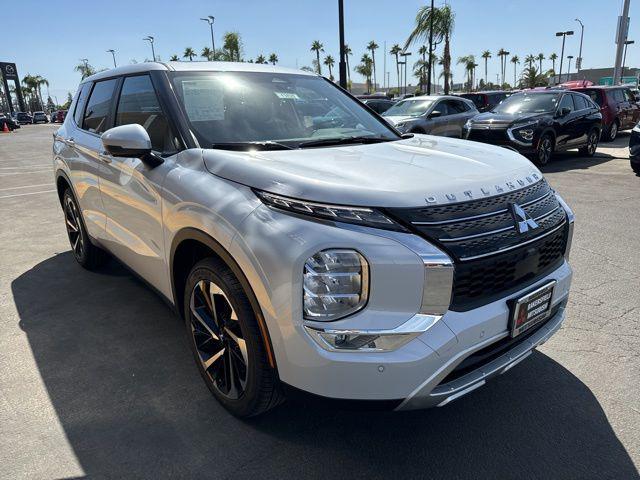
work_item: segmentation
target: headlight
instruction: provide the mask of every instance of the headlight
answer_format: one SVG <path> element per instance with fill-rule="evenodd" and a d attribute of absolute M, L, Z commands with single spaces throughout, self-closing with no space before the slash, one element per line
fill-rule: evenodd
<path fill-rule="evenodd" d="M 303 291 L 304 318 L 308 320 L 324 321 L 335 320 L 356 312 L 365 306 L 368 298 L 369 282 L 369 269 L 367 261 L 357 252 L 353 250 L 332 249 L 319 252 L 307 259 L 304 266 Z"/>
<path fill-rule="evenodd" d="M 323 204 L 290 198 L 262 191 L 253 190 L 266 206 L 322 219 L 355 224 L 372 227 L 392 230 L 405 231 L 406 229 L 380 212 L 372 208 L 343 206 L 328 204 Z"/>
<path fill-rule="evenodd" d="M 525 123 L 517 124 L 508 129 L 508 132 L 511 137 L 515 137 L 515 140 L 524 141 L 522 142 L 531 143 L 533 140 L 534 132 L 539 122 L 538 121 L 534 121 Z"/>

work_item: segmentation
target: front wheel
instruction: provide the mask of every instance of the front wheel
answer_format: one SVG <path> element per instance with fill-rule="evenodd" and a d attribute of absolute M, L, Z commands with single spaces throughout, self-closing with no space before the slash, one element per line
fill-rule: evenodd
<path fill-rule="evenodd" d="M 107 255 L 104 251 L 92 244 L 86 231 L 80 209 L 70 189 L 69 188 L 64 191 L 62 203 L 65 221 L 66 230 L 73 254 L 77 262 L 83 267 L 89 270 L 95 270 L 107 260 Z"/>
<path fill-rule="evenodd" d="M 540 166 L 546 165 L 550 161 L 553 154 L 553 142 L 551 136 L 546 134 L 540 138 L 536 151 L 536 161 Z"/>
<path fill-rule="evenodd" d="M 201 375 L 210 391 L 227 410 L 239 417 L 251 417 L 262 413 L 278 405 L 282 399 L 275 370 L 269 365 L 265 345 L 258 323 L 248 298 L 238 280 L 230 269 L 220 259 L 208 258 L 197 263 L 189 274 L 184 293 L 184 312 L 189 342 Z"/>
<path fill-rule="evenodd" d="M 599 132 L 594 129 L 589 134 L 587 140 L 587 144 L 583 147 L 579 149 L 579 153 L 583 156 L 592 157 L 595 153 L 597 148 L 599 136 Z"/>

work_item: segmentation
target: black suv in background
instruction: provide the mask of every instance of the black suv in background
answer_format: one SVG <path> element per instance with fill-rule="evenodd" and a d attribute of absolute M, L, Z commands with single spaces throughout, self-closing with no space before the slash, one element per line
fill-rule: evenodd
<path fill-rule="evenodd" d="M 631 133 L 629 146 L 630 152 L 630 161 L 632 170 L 638 175 L 640 176 L 640 123 L 638 123 L 633 129 Z"/>
<path fill-rule="evenodd" d="M 500 91 L 485 91 L 487 92 L 469 93 L 464 93 L 459 95 L 462 97 L 472 101 L 475 105 L 479 112 L 485 112 L 490 111 L 511 94 L 510 92 Z"/>
<path fill-rule="evenodd" d="M 599 107 L 586 95 L 574 92 L 559 90 L 534 90 L 515 94 L 507 98 L 490 112 L 483 113 L 468 121 L 464 129 L 464 138 L 511 148 L 525 155 L 531 156 L 540 166 L 548 163 L 554 152 L 569 149 L 578 148 L 582 155 L 592 156 L 596 151 L 602 127 L 602 117 Z"/>

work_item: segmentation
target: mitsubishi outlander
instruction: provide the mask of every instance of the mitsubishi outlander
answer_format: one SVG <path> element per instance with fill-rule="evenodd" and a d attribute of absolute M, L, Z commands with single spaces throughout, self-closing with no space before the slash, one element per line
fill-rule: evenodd
<path fill-rule="evenodd" d="M 159 292 L 183 319 L 194 358 L 206 385 L 221 404 L 238 417 L 257 415 L 280 403 L 291 391 L 328 399 L 364 401 L 399 410 L 443 406 L 485 384 L 488 379 L 512 368 L 559 329 L 564 319 L 572 272 L 567 262 L 574 227 L 574 213 L 529 160 L 509 149 L 463 140 L 417 134 L 404 136 L 338 86 L 315 74 L 253 63 L 140 63 L 102 72 L 83 80 L 63 123 L 53 138 L 53 166 L 68 237 L 76 260 L 86 269 L 96 269 L 112 255 Z"/>

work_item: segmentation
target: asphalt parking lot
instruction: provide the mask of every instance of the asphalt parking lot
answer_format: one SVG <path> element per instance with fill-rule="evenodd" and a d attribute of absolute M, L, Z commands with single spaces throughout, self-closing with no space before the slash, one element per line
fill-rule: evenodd
<path fill-rule="evenodd" d="M 567 319 L 561 331 L 537 352 L 505 375 L 443 409 L 401 413 L 338 411 L 289 403 L 258 419 L 242 422 L 228 415 L 210 396 L 193 363 L 180 322 L 160 299 L 114 261 L 98 274 L 80 269 L 70 253 L 50 166 L 51 135 L 57 126 L 39 124 L 0 137 L 0 479 L 37 478 L 345 478 L 640 479 L 640 179 L 629 169 L 626 133 L 614 143 L 601 146 L 593 159 L 566 152 L 545 168 L 546 177 L 574 208 L 578 219 L 571 257 L 575 273 Z"/>

